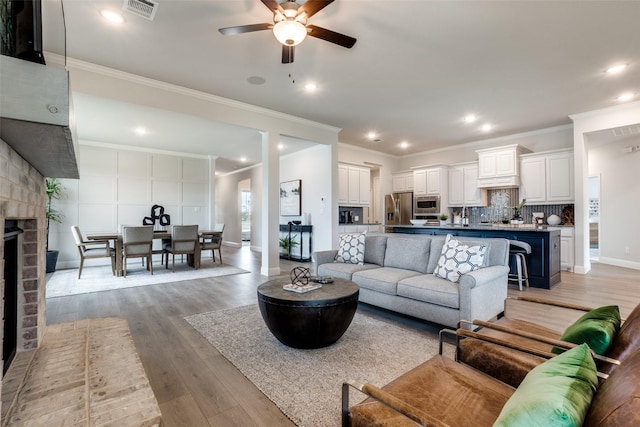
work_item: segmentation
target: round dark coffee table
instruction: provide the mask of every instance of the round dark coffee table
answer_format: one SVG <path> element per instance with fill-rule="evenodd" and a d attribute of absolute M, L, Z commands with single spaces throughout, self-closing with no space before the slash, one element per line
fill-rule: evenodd
<path fill-rule="evenodd" d="M 263 318 L 268 328 L 279 341 L 290 347 L 306 349 L 325 347 L 334 343 L 342 336 L 349 326 L 355 314 L 358 302 L 359 288 L 356 284 L 348 280 L 335 278 L 332 284 L 323 284 L 321 288 L 304 293 L 298 293 L 284 290 L 282 286 L 290 282 L 289 278 L 280 278 L 263 283 L 258 287 L 257 292 L 259 307 Z"/>

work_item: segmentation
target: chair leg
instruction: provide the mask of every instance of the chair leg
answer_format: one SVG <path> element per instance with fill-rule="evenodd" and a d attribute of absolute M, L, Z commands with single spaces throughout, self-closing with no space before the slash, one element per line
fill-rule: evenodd
<path fill-rule="evenodd" d="M 80 279 L 83 266 L 84 259 L 85 258 L 81 256 L 81 258 L 79 268 L 78 279 Z"/>
<path fill-rule="evenodd" d="M 221 251 L 222 250 L 218 249 L 220 261 L 221 265 L 222 264 L 222 260 Z"/>
<path fill-rule="evenodd" d="M 115 263 L 115 256 L 111 256 L 112 275 L 116 276 Z"/>
<path fill-rule="evenodd" d="M 516 254 L 516 257 L 517 277 L 519 289 L 521 292 L 523 289 L 522 283 L 523 281 L 523 277 L 522 272 L 523 274 L 522 267 L 522 255 L 520 254 Z"/>
<path fill-rule="evenodd" d="M 153 274 L 153 269 L 152 254 L 151 254 L 147 257 L 147 261 L 149 268 L 150 266 L 150 272 L 152 276 Z"/>
<path fill-rule="evenodd" d="M 529 284 L 528 269 L 526 263 L 526 259 L 525 255 L 522 255 L 522 259 L 523 269 L 524 279 L 525 285 L 528 289 L 529 288 Z"/>
<path fill-rule="evenodd" d="M 123 277 L 126 278 L 127 268 L 127 257 L 124 257 L 123 262 Z"/>

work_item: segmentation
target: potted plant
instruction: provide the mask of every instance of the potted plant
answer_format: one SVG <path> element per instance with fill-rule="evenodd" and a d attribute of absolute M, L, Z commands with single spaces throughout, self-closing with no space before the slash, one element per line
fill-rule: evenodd
<path fill-rule="evenodd" d="M 55 199 L 60 199 L 64 193 L 64 188 L 61 182 L 54 178 L 46 178 L 45 182 L 47 199 L 46 208 L 46 272 L 49 273 L 54 272 L 56 267 L 59 251 L 55 250 L 49 250 L 49 233 L 51 221 L 55 222 L 62 223 L 63 216 L 60 211 L 52 207 L 52 201 Z"/>
<path fill-rule="evenodd" d="M 513 211 L 514 209 L 514 214 L 511 220 L 512 223 L 521 224 L 524 222 L 522 217 L 521 215 L 521 211 L 524 206 L 526 202 L 526 198 L 523 198 L 521 202 L 516 206 L 512 207 Z"/>
<path fill-rule="evenodd" d="M 291 253 L 291 249 L 295 248 L 298 244 L 299 243 L 295 240 L 296 236 L 296 235 L 290 236 L 292 235 L 288 235 L 284 237 L 282 237 L 279 241 L 279 245 L 282 250 L 283 250 L 282 253 L 288 255 L 289 257 Z"/>
<path fill-rule="evenodd" d="M 439 215 L 440 224 L 441 226 L 446 225 L 448 217 L 448 215 L 443 213 Z"/>

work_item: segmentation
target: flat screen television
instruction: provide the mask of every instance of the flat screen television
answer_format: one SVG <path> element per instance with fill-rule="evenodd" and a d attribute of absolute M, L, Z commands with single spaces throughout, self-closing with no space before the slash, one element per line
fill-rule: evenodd
<path fill-rule="evenodd" d="M 43 52 L 42 33 L 42 23 L 41 0 L 0 0 L 1 4 L 0 9 L 2 20 L 2 54 L 38 63 L 45 64 Z"/>

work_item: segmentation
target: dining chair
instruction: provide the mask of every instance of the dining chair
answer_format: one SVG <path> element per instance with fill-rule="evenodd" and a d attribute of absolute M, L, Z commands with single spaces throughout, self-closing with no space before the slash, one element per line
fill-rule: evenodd
<path fill-rule="evenodd" d="M 123 274 L 126 278 L 127 270 L 127 258 L 147 258 L 147 268 L 153 276 L 152 252 L 153 234 L 153 226 L 124 226 L 122 230 L 123 256 Z"/>
<path fill-rule="evenodd" d="M 220 234 L 212 235 L 203 235 L 201 246 L 201 250 L 211 250 L 212 252 L 213 261 L 215 262 L 215 250 L 218 250 L 219 253 L 220 263 L 222 263 L 221 251 L 221 247 L 223 239 L 222 236 L 225 228 L 225 224 L 216 224 L 213 231 L 218 232 Z"/>
<path fill-rule="evenodd" d="M 80 255 L 80 262 L 78 275 L 78 279 L 80 279 L 85 259 L 95 259 L 99 258 L 110 257 L 111 259 L 112 274 L 115 274 L 115 250 L 109 246 L 109 240 L 85 240 L 78 226 L 76 225 L 70 227 Z"/>
<path fill-rule="evenodd" d="M 165 269 L 168 269 L 168 258 L 170 253 L 172 256 L 172 271 L 175 271 L 175 254 L 185 255 L 192 255 L 194 258 L 194 266 L 197 270 L 199 261 L 197 256 L 200 248 L 199 249 L 198 225 L 172 225 L 171 241 L 163 244 L 163 258 L 166 253 Z"/>

